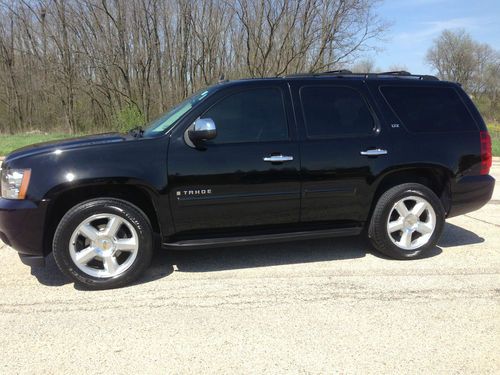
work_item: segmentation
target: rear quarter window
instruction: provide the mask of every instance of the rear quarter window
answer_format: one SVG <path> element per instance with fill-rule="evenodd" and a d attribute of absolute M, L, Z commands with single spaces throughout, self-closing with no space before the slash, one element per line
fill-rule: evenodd
<path fill-rule="evenodd" d="M 421 133 L 455 132 L 478 131 L 477 125 L 455 89 L 448 87 L 412 87 L 390 86 L 382 86 L 380 90 L 384 98 L 403 124 L 409 131 Z"/>

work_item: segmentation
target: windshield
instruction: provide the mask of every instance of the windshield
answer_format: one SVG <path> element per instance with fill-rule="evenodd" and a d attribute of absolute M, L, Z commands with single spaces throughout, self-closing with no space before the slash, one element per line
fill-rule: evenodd
<path fill-rule="evenodd" d="M 196 93 L 179 104 L 170 110 L 148 124 L 144 132 L 144 136 L 155 136 L 163 133 L 173 125 L 176 123 L 179 118 L 180 118 L 196 105 L 204 100 L 212 91 L 212 89 L 208 88 L 203 90 Z"/>

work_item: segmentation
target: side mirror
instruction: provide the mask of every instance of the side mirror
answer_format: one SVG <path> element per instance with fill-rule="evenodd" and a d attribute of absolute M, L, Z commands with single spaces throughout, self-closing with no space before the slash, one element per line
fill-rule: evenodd
<path fill-rule="evenodd" d="M 216 126 L 213 120 L 209 118 L 198 118 L 193 124 L 188 131 L 188 135 L 190 140 L 195 144 L 197 143 L 215 138 L 217 134 Z"/>

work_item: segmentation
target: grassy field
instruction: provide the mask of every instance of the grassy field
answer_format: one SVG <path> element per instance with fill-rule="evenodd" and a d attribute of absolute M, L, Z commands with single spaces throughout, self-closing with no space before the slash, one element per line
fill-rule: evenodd
<path fill-rule="evenodd" d="M 67 138 L 74 137 L 74 135 L 62 134 L 19 134 L 15 135 L 0 135 L 0 156 L 4 156 L 16 149 L 29 145 L 36 143 L 62 139 Z"/>
<path fill-rule="evenodd" d="M 4 156 L 18 148 L 36 143 L 67 138 L 74 137 L 74 135 L 62 134 L 21 134 L 17 135 L 0 135 L 0 156 Z M 492 140 L 493 156 L 500 156 L 500 124 L 489 124 L 488 127 Z"/>
<path fill-rule="evenodd" d="M 492 139 L 492 151 L 494 156 L 500 156 L 500 124 L 488 124 L 488 129 Z"/>

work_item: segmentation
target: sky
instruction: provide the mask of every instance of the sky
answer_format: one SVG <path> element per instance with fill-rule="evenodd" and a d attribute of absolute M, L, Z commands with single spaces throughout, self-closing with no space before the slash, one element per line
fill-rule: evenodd
<path fill-rule="evenodd" d="M 378 14 L 391 24 L 383 40 L 372 43 L 379 51 L 370 53 L 366 56 L 374 61 L 377 68 L 383 70 L 388 70 L 391 65 L 406 66 L 411 73 L 428 74 L 434 73 L 432 67 L 425 62 L 425 57 L 428 49 L 443 30 L 463 28 L 478 42 L 487 43 L 496 50 L 500 50 L 500 0 L 384 0 L 378 7 Z"/>

